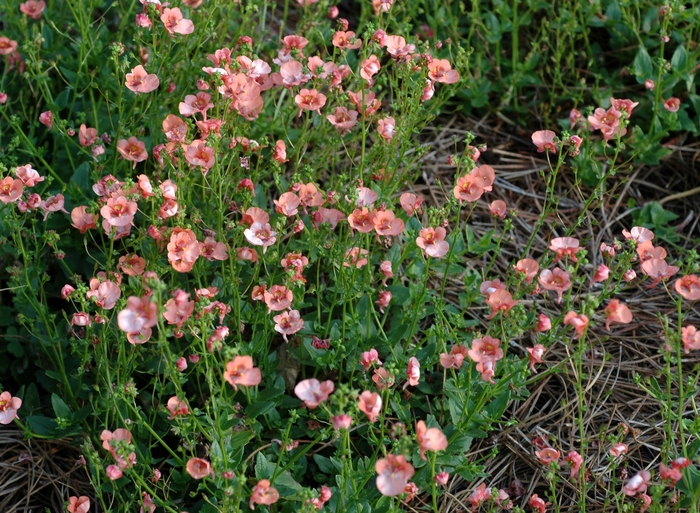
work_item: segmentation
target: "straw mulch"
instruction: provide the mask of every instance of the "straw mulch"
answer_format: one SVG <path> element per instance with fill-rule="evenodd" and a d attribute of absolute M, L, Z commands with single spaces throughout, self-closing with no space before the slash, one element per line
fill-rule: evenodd
<path fill-rule="evenodd" d="M 588 493 L 587 512 L 617 511 L 610 495 L 613 478 L 607 453 L 611 445 L 605 438 L 627 428 L 629 449 L 616 473 L 616 490 L 640 469 L 658 469 L 666 432 L 660 404 L 635 383 L 635 378 L 659 377 L 664 367 L 663 332 L 658 316 L 668 316 L 671 329 L 678 329 L 676 308 L 662 284 L 648 290 L 645 285 L 633 284 L 617 297 L 629 306 L 635 318 L 630 325 L 612 324 L 610 333 L 604 329 L 604 315 L 592 319 L 584 368 L 585 410 L 584 419 L 588 447 L 586 464 L 592 485 Z M 538 435 L 566 455 L 571 450 L 580 450 L 577 420 L 576 370 L 569 360 L 576 348 L 572 338 L 550 346 L 545 355 L 546 365 L 538 365 L 540 372 L 563 361 L 559 371 L 544 376 L 530 386 L 527 400 L 512 403 L 504 417 L 515 424 L 498 428 L 488 438 L 475 443 L 469 456 L 485 465 L 490 477 L 468 483 L 458 476 L 451 480 L 440 510 L 446 513 L 469 511 L 467 498 L 482 481 L 489 487 L 505 488 L 522 507 L 533 492 L 544 498 L 549 488 L 545 468 L 534 455 Z M 545 202 L 545 186 L 539 172 L 551 173 L 545 154 L 537 153 L 528 131 L 519 134 L 496 118 L 473 119 L 455 115 L 427 133 L 430 149 L 423 158 L 423 183 L 414 187 L 432 203 L 442 205 L 446 194 L 451 194 L 455 168 L 447 163 L 448 155 L 464 147 L 461 143 L 467 130 L 477 136 L 473 144 L 488 144 L 488 148 L 479 161 L 494 166 L 497 178 L 493 190 L 480 201 L 470 223 L 477 236 L 504 223 L 495 223 L 489 214 L 487 202 L 500 199 L 517 212 L 515 227 L 488 278 L 503 276 L 522 254 Z M 700 142 L 670 147 L 674 152 L 657 166 L 636 166 L 609 179 L 607 195 L 592 208 L 583 225 L 574 233 L 589 250 L 588 277 L 602 261 L 597 249 L 603 241 L 623 240 L 622 229 L 632 227 L 632 212 L 627 200 L 634 199 L 638 209 L 653 200 L 680 216 L 674 225 L 681 238 L 676 247 L 655 239 L 655 245 L 666 247 L 670 262 L 698 246 L 700 209 Z M 537 258 L 546 252 L 550 238 L 564 235 L 564 229 L 573 225 L 591 191 L 582 186 L 582 197 L 575 188 L 573 171 L 564 168 L 557 181 L 556 193 L 560 199 L 558 216 L 550 215 L 536 237 L 529 256 Z M 561 511 L 579 511 L 578 499 L 580 484 L 563 469 L 557 491 Z M 700 324 L 700 310 L 685 301 L 683 325 Z M 682 358 L 685 377 L 700 363 L 700 354 L 692 353 Z M 509 351 L 521 354 L 536 342 L 527 339 L 510 341 Z M 562 308 L 551 299 L 540 296 L 534 303 L 556 313 Z M 464 283 L 460 277 L 453 277 L 455 297 Z M 487 261 L 475 263 L 475 269 L 487 268 Z M 690 417 L 690 404 L 683 407 Z M 494 447 L 499 453 L 492 458 Z"/>

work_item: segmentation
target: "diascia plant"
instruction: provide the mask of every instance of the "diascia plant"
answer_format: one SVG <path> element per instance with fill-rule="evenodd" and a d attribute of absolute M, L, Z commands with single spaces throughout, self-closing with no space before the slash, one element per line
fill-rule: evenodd
<path fill-rule="evenodd" d="M 469 454 L 472 443 L 494 429 L 511 401 L 525 397 L 527 380 L 542 367 L 548 346 L 567 336 L 576 352 L 566 364 L 578 372 L 579 412 L 584 411 L 583 357 L 595 317 L 605 315 L 605 330 L 632 320 L 629 310 L 615 295 L 636 276 L 632 261 L 654 286 L 678 272 L 642 227 L 632 228 L 626 242 L 609 241 L 594 276 L 585 275 L 586 243 L 572 236 L 579 223 L 551 236 L 548 252 L 535 259 L 529 250 L 547 215 L 556 208 L 554 186 L 558 175 L 593 137 L 536 131 L 532 142 L 552 159 L 545 212 L 509 274 L 494 277 L 491 269 L 514 224 L 504 201 L 488 202 L 496 227 L 477 239 L 471 224 L 475 209 L 497 186 L 495 169 L 479 159 L 484 148 L 461 140 L 450 160 L 455 176 L 442 204 L 432 204 L 413 189 L 424 147 L 416 137 L 461 82 L 466 55 L 455 45 L 430 45 L 399 29 L 390 1 L 374 1 L 356 27 L 323 2 L 285 3 L 281 26 L 270 26 L 280 13 L 266 2 L 243 4 L 188 1 L 171 5 L 149 2 L 120 5 L 79 4 L 61 8 L 30 1 L 6 9 L 9 23 L 1 38 L 3 159 L 0 189 L 4 237 L 11 241 L 8 276 L 27 353 L 38 358 L 40 385 L 49 392 L 53 415 L 42 414 L 34 385 L 0 395 L 0 422 L 17 422 L 32 437 L 80 436 L 95 497 L 67 497 L 66 510 L 217 511 L 397 511 L 411 506 L 439 512 L 447 485 L 458 476 L 470 482 L 483 472 Z M 610 110 L 592 113 L 587 121 L 612 147 L 611 165 L 583 212 L 592 207 L 615 168 L 633 103 L 617 99 Z M 572 479 L 580 480 L 585 510 L 587 444 L 580 413 L 578 443 L 567 450 Z M 685 461 L 696 455 L 669 445 L 663 479 L 681 475 L 689 497 L 695 486 Z M 482 486 L 468 500 L 474 508 L 511 509 L 515 504 L 507 492 Z M 641 471 L 614 495 L 642 496 L 653 477 Z M 536 457 L 554 470 L 564 449 L 542 442 Z M 697 279 L 687 272 L 678 293 L 693 296 Z M 548 502 L 532 493 L 523 504 L 544 512 Z M 690 326 L 682 332 L 684 350 L 697 349 Z M 525 296 L 542 296 L 544 308 L 529 308 Z M 557 504 L 554 473 L 549 503 Z M 585 295 L 592 286 L 604 289 L 597 296 Z M 460 283 L 456 298 L 447 283 Z M 589 150 L 585 164 L 599 157 Z"/>

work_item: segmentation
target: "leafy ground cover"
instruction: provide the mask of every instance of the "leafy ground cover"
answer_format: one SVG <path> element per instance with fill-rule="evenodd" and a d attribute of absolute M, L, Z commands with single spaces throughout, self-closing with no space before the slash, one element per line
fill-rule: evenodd
<path fill-rule="evenodd" d="M 620 2 L 405 3 L 377 0 L 332 6 L 327 2 L 92 2 L 49 5 L 32 1 L 0 4 L 0 206 L 3 263 L 0 421 L 8 445 L 1 504 L 10 512 L 45 506 L 57 511 L 441 511 L 697 511 L 700 492 L 697 390 L 698 312 L 696 121 L 700 108 L 696 88 L 700 12 L 695 5 Z M 55 495 L 44 503 L 26 469 L 37 467 L 54 439 L 66 455 L 45 473 Z"/>

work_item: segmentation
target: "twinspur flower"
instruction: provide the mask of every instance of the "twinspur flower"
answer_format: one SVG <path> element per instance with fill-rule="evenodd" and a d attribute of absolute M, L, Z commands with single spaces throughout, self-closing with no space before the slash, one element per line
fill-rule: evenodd
<path fill-rule="evenodd" d="M 159 87 L 159 80 L 157 75 L 153 74 L 148 74 L 142 65 L 137 65 L 131 72 L 126 75 L 126 87 L 135 93 L 148 93 L 153 91 Z"/>

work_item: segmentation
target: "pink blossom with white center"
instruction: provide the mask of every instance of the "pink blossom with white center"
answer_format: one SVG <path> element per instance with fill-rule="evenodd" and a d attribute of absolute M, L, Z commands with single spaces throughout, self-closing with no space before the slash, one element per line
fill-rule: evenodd
<path fill-rule="evenodd" d="M 263 247 L 263 253 L 267 252 L 267 248 L 275 243 L 277 239 L 276 238 L 277 232 L 273 231 L 269 223 L 262 224 L 256 222 L 251 225 L 251 227 L 245 230 L 244 235 L 249 242 L 254 245 Z"/>
<path fill-rule="evenodd" d="M 327 400 L 330 395 L 335 389 L 334 384 L 331 380 L 324 381 L 323 384 L 313 377 L 299 382 L 295 387 L 294 391 L 296 396 L 303 401 L 307 408 L 314 409 L 321 403 Z"/>
<path fill-rule="evenodd" d="M 287 336 L 299 332 L 304 326 L 304 321 L 297 310 L 291 310 L 272 317 L 276 324 L 274 330 L 281 333 L 285 341 L 289 342 Z"/>

